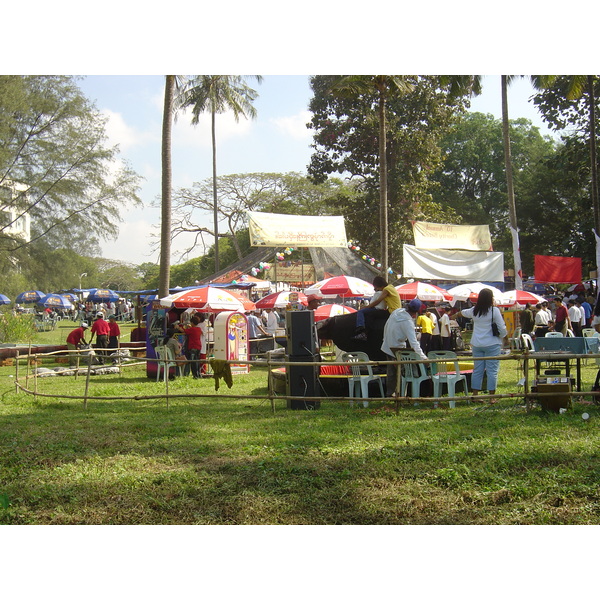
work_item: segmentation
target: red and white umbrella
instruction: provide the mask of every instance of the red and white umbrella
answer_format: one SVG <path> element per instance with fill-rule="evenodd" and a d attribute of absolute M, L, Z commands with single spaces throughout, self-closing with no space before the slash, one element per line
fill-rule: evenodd
<path fill-rule="evenodd" d="M 256 302 L 256 308 L 262 309 L 285 308 L 288 304 L 295 303 L 300 303 L 306 306 L 308 302 L 305 294 L 301 292 L 285 291 L 269 294 Z"/>
<path fill-rule="evenodd" d="M 338 304 L 325 304 L 320 306 L 314 310 L 314 320 L 315 322 L 323 320 L 334 316 L 353 313 L 357 311 L 350 307 Z"/>
<path fill-rule="evenodd" d="M 342 275 L 326 279 L 316 283 L 303 291 L 307 296 L 312 294 L 320 296 L 366 297 L 370 297 L 374 295 L 375 291 L 371 284 L 361 279 L 349 276 Z"/>
<path fill-rule="evenodd" d="M 502 294 L 502 300 L 497 303 L 500 306 L 508 306 L 521 305 L 523 306 L 528 303 L 534 305 L 546 301 L 543 297 L 531 292 L 520 290 L 512 290 Z"/>
<path fill-rule="evenodd" d="M 482 289 L 487 288 L 492 290 L 494 300 L 498 303 L 502 301 L 503 297 L 503 293 L 496 287 L 478 282 L 469 283 L 458 285 L 446 291 L 452 296 L 453 301 L 462 301 L 471 300 L 473 303 L 477 301 L 479 293 Z"/>
<path fill-rule="evenodd" d="M 424 301 L 448 301 L 452 300 L 452 296 L 444 289 L 432 284 L 417 281 L 401 285 L 395 287 L 398 292 L 401 299 L 404 300 L 411 300 L 415 298 Z"/>
<path fill-rule="evenodd" d="M 235 311 L 253 310 L 255 304 L 230 290 L 209 286 L 205 286 L 207 287 L 184 290 L 160 299 L 160 304 L 167 307 L 182 308 L 194 308 L 206 312 L 217 312 L 226 310 Z"/>

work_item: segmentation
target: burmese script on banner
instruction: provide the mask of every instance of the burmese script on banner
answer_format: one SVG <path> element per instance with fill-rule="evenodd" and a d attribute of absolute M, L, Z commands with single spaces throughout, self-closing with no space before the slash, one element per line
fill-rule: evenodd
<path fill-rule="evenodd" d="M 413 221 L 414 247 L 425 249 L 454 249 L 480 251 L 493 251 L 489 225 L 467 225 L 441 224 L 417 221 Z"/>
<path fill-rule="evenodd" d="M 482 252 L 455 250 L 427 250 L 404 244 L 403 249 L 403 277 L 430 280 L 471 281 L 504 281 L 504 252 Z"/>
<path fill-rule="evenodd" d="M 344 220 L 343 216 L 313 216 L 291 215 L 248 211 L 250 242 L 252 246 L 285 247 L 342 247 L 347 248 L 347 241 Z"/>

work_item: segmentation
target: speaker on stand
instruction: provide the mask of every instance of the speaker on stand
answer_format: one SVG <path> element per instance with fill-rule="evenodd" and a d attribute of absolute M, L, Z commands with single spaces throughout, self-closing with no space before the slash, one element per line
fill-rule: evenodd
<path fill-rule="evenodd" d="M 317 353 L 317 349 L 313 311 L 308 310 L 288 311 L 286 315 L 287 361 L 307 363 L 304 365 L 286 365 L 286 396 L 299 396 L 300 398 L 287 398 L 287 408 L 298 410 L 313 410 L 320 407 L 320 401 L 312 400 L 304 400 L 300 397 L 315 397 L 319 395 L 318 372 L 320 358 Z"/>

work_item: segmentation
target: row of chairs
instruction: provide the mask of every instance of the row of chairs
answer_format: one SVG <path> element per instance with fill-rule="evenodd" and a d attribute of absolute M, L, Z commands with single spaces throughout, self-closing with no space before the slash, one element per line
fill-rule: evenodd
<path fill-rule="evenodd" d="M 413 351 L 403 350 L 398 350 L 395 356 L 400 363 L 397 373 L 396 389 L 400 390 L 402 396 L 406 396 L 410 385 L 411 397 L 420 397 L 421 382 L 428 380 L 432 380 L 434 396 L 441 397 L 442 387 L 445 383 L 448 390 L 448 396 L 455 397 L 457 383 L 463 382 L 463 393 L 468 396 L 468 388 L 466 375 L 461 373 L 457 353 L 450 351 L 432 351 L 428 353 L 428 358 L 439 362 L 431 362 L 431 374 L 428 373 L 424 363 L 414 363 L 409 361 L 420 361 L 419 355 Z M 367 364 L 370 360 L 367 354 L 362 352 L 342 353 L 341 360 L 350 363 L 351 375 L 348 379 L 349 387 L 349 397 L 369 398 L 369 386 L 372 381 L 377 382 L 380 396 L 385 397 L 381 376 L 374 374 L 371 365 Z M 368 406 L 368 401 L 363 401 L 364 406 Z"/>

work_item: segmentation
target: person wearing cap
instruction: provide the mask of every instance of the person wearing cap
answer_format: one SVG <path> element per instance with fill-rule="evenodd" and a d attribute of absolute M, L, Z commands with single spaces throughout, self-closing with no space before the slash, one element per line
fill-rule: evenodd
<path fill-rule="evenodd" d="M 368 305 L 361 309 L 356 314 L 356 329 L 355 334 L 351 339 L 359 341 L 367 341 L 367 335 L 365 329 L 365 319 L 366 313 L 371 312 L 376 310 L 376 306 L 381 302 L 385 302 L 389 313 L 401 308 L 401 302 L 398 292 L 393 285 L 388 283 L 384 277 L 376 276 L 373 280 L 372 284 L 375 290 L 381 292 L 376 299 L 371 301 Z"/>
<path fill-rule="evenodd" d="M 67 349 L 72 351 L 81 349 L 82 344 L 86 344 L 85 337 L 85 332 L 89 327 L 88 322 L 83 321 L 78 328 L 71 331 L 67 337 L 66 341 Z M 69 364 L 72 366 L 76 366 L 77 358 L 74 353 L 69 353 Z"/>
<path fill-rule="evenodd" d="M 108 317 L 109 335 L 108 348 L 118 350 L 119 344 L 120 329 L 116 319 L 116 315 L 112 314 Z"/>
<path fill-rule="evenodd" d="M 407 308 L 398 308 L 391 313 L 385 324 L 381 349 L 384 353 L 390 356 L 390 360 L 395 360 L 395 351 L 406 348 L 407 344 L 418 354 L 421 359 L 427 360 L 427 357 L 423 351 L 417 339 L 414 319 L 419 314 L 422 305 L 421 301 L 417 299 L 413 299 L 408 304 Z M 397 365 L 393 364 L 387 366 L 388 397 L 392 395 L 393 387 L 397 377 Z"/>
<path fill-rule="evenodd" d="M 312 294 L 308 296 L 307 297 L 307 310 L 315 310 L 319 307 L 321 299 L 316 295 Z"/>
<path fill-rule="evenodd" d="M 109 336 L 110 332 L 109 325 L 103 318 L 103 313 L 99 312 L 96 315 L 96 319 L 93 324 L 91 330 L 90 344 L 92 344 L 95 335 L 97 340 L 95 348 L 104 349 L 108 347 Z M 98 351 L 100 364 L 104 362 L 105 351 L 102 350 Z"/>

